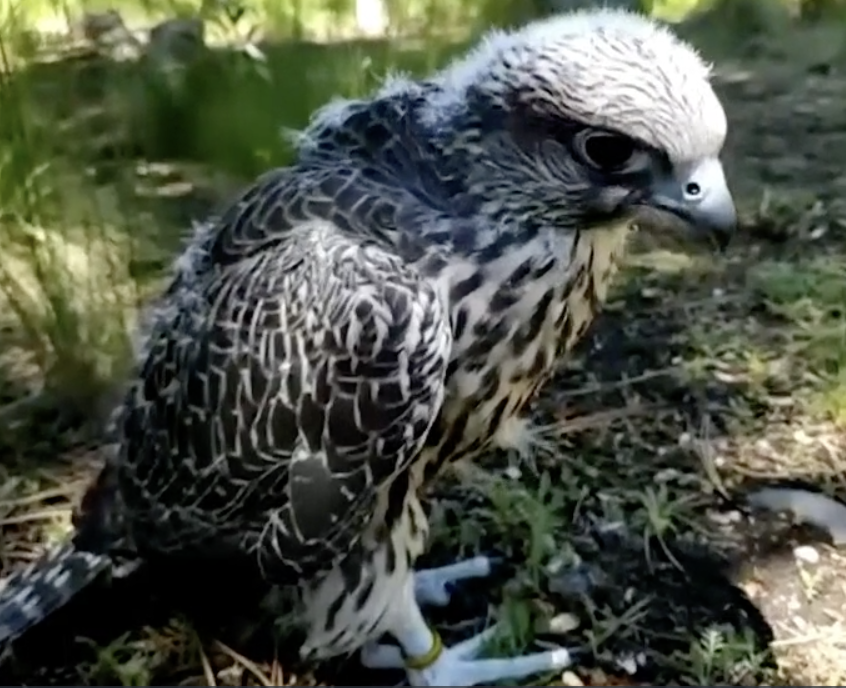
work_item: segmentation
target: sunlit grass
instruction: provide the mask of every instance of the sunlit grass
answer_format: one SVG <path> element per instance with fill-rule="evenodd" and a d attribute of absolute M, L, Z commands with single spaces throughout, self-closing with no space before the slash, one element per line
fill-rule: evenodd
<path fill-rule="evenodd" d="M 199 165 L 232 176 L 234 184 L 245 182 L 269 167 L 288 163 L 291 154 L 282 129 L 303 127 L 314 110 L 335 97 L 357 97 L 371 90 L 388 71 L 427 72 L 442 64 L 454 47 L 451 42 L 386 40 L 352 42 L 334 45 L 297 41 L 263 45 L 259 58 L 235 49 L 217 48 L 198 51 L 169 72 L 150 60 L 114 62 L 91 57 L 72 61 L 42 60 L 36 43 L 23 52 L 14 37 L 20 18 L 17 14 L 3 35 L 0 104 L 4 113 L 0 128 L 0 229 L 5 250 L 0 261 L 0 298 L 4 303 L 6 349 L 17 352 L 9 364 L 16 370 L 39 371 L 27 381 L 33 395 L 52 397 L 58 403 L 86 409 L 113 384 L 128 363 L 129 342 L 139 296 L 159 274 L 139 274 L 133 267 L 137 255 L 156 250 L 174 251 L 188 226 L 161 226 L 161 219 L 141 208 L 133 194 L 140 160 Z"/>
<path fill-rule="evenodd" d="M 770 312 L 784 321 L 783 336 L 781 343 L 782 355 L 789 358 L 806 369 L 814 384 L 813 405 L 839 422 L 846 422 L 846 284 L 841 256 L 820 255 L 794 262 L 767 261 L 755 266 L 748 276 L 750 287 L 762 295 Z"/>
<path fill-rule="evenodd" d="M 32 395 L 46 394 L 79 410 L 90 406 L 111 380 L 117 365 L 126 358 L 126 344 L 134 307 L 133 286 L 128 275 L 128 255 L 122 217 L 105 191 L 86 182 L 85 171 L 70 165 L 57 154 L 57 143 L 50 138 L 50 125 L 42 122 L 23 83 L 9 78 L 8 62 L 0 79 L 0 106 L 5 114 L 0 130 L 0 234 L 4 248 L 0 268 L 0 299 L 3 305 L 5 363 L 17 369 L 35 367 L 38 373 Z"/>

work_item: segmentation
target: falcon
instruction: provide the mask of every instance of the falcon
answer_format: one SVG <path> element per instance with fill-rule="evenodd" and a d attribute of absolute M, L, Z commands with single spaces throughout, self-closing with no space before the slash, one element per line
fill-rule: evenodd
<path fill-rule="evenodd" d="M 491 630 L 448 648 L 425 619 L 425 604 L 448 604 L 452 581 L 489 575 L 492 562 L 483 556 L 437 569 L 414 570 L 427 542 L 428 524 L 421 499 L 427 486 L 450 464 L 490 450 L 586 329 L 605 297 L 631 229 L 644 213 L 682 220 L 685 229 L 723 249 L 736 226 L 735 209 L 719 158 L 728 127 L 724 111 L 710 84 L 710 69 L 694 49 L 665 27 L 639 14 L 605 9 L 557 15 L 510 31 L 492 31 L 473 49 L 427 79 L 394 76 L 369 98 L 331 102 L 296 137 L 297 158 L 291 166 L 265 173 L 224 210 L 197 228 L 178 260 L 169 286 L 150 314 L 134 372 L 112 421 L 113 451 L 86 497 L 72 536 L 65 545 L 10 579 L 0 601 L 0 642 L 10 642 L 100 576 L 144 561 L 176 566 L 185 561 L 245 562 L 271 584 L 298 588 L 306 637 L 302 656 L 317 659 L 359 651 L 367 667 L 404 667 L 411 685 L 456 686 L 485 684 L 563 668 L 573 661 L 566 647 L 514 658 L 478 658 Z"/>

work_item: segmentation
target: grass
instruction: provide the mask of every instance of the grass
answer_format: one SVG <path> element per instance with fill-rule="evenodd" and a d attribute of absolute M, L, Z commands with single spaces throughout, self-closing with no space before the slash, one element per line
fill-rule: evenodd
<path fill-rule="evenodd" d="M 726 75 L 720 83 L 734 131 L 727 161 L 744 209 L 744 231 L 728 255 L 717 257 L 648 233 L 642 235 L 609 305 L 589 337 L 540 399 L 526 441 L 439 485 L 432 499 L 433 546 L 427 564 L 492 551 L 505 561 L 502 573 L 432 616 L 446 638 L 458 638 L 497 619 L 503 623 L 490 652 L 518 652 L 549 640 L 583 648 L 585 656 L 573 673 L 544 681 L 672 685 L 837 685 L 846 678 L 846 658 L 835 581 L 846 569 L 838 552 L 813 539 L 820 563 L 798 565 L 793 542 L 809 533 L 745 508 L 742 495 L 762 482 L 798 481 L 843 499 L 846 489 L 842 452 L 846 447 L 846 364 L 841 187 L 838 94 L 846 95 L 835 49 L 809 63 L 798 28 L 765 53 L 740 40 L 728 51 L 723 37 L 751 30 L 722 22 L 717 37 L 702 19 L 681 28 L 724 59 Z M 143 61 L 112 61 L 81 51 L 69 57 L 12 21 L 0 47 L 0 228 L 4 249 L 0 262 L 0 408 L 2 564 L 5 571 L 24 564 L 68 531 L 70 508 L 101 460 L 97 428 L 126 369 L 138 306 L 155 293 L 187 227 L 255 175 L 291 158 L 280 128 L 300 128 L 313 110 L 335 96 L 355 97 L 371 90 L 387 70 L 427 73 L 464 46 L 473 32 L 470 12 L 466 29 L 447 36 L 340 41 L 267 40 L 260 60 L 226 46 L 198 54 L 175 73 L 164 74 Z M 378 684 L 386 678 L 363 673 L 352 661 L 302 668 L 284 639 L 272 649 L 223 643 L 180 618 L 152 618 L 123 592 L 96 607 L 121 613 L 74 613 L 31 645 L 6 682 L 57 685 L 193 685 Z M 771 606 L 788 595 L 800 601 L 807 620 L 801 629 Z M 655 10 L 668 15 L 689 9 L 666 2 Z M 259 7 L 243 21 L 256 22 L 267 9 Z M 774 649 L 779 666 L 768 666 L 767 646 Z"/>
<path fill-rule="evenodd" d="M 271 166 L 285 164 L 291 155 L 281 129 L 303 127 L 312 111 L 334 94 L 353 97 L 371 90 L 385 66 L 417 73 L 432 70 L 452 47 L 429 43 L 424 50 L 385 40 L 330 46 L 303 42 L 263 46 L 264 60 L 259 62 L 236 50 L 205 51 L 176 73 L 163 73 L 146 62 L 113 63 L 88 55 L 62 61 L 30 60 L 16 67 L 17 57 L 6 53 L 0 97 L 9 116 L 0 132 L 2 176 L 0 201 L 6 210 L 0 224 L 9 253 L 0 270 L 0 287 L 11 308 L 19 353 L 9 365 L 37 370 L 36 391 L 60 397 L 73 390 L 70 406 L 89 407 L 121 373 L 120 362 L 125 361 L 137 302 L 145 297 L 180 243 L 189 219 L 181 217 L 189 207 L 201 215 L 238 186 Z M 185 178 L 187 169 L 200 174 L 205 187 L 196 191 L 197 177 Z"/>

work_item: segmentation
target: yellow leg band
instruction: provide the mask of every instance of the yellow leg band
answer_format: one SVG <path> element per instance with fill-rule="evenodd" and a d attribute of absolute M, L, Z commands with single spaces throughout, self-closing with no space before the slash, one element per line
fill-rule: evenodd
<path fill-rule="evenodd" d="M 444 649 L 443 642 L 439 633 L 435 630 L 430 628 L 433 640 L 431 649 L 424 654 L 414 657 L 407 657 L 405 661 L 406 668 L 412 670 L 421 671 L 433 665 L 440 657 Z"/>

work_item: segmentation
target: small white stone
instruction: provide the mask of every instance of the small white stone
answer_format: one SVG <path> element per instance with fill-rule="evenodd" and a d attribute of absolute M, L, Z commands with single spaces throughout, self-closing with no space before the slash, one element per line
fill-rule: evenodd
<path fill-rule="evenodd" d="M 575 675 L 572 671 L 565 671 L 561 676 L 561 686 L 581 686 L 585 685 L 579 677 Z"/>
<path fill-rule="evenodd" d="M 574 615 L 566 612 L 557 615 L 550 619 L 548 623 L 550 633 L 565 634 L 578 629 L 581 624 L 579 619 Z"/>
<path fill-rule="evenodd" d="M 627 655 L 622 657 L 617 658 L 616 662 L 617 666 L 631 676 L 635 675 L 638 670 L 638 661 L 636 655 Z"/>
<path fill-rule="evenodd" d="M 520 468 L 514 465 L 511 465 L 506 468 L 504 472 L 505 476 L 510 479 L 515 481 L 520 479 L 522 475 Z"/>
<path fill-rule="evenodd" d="M 566 686 L 583 686 L 585 685 L 577 675 L 571 671 L 564 671 L 561 676 L 561 685 Z"/>
<path fill-rule="evenodd" d="M 801 546 L 797 546 L 793 551 L 794 555 L 796 559 L 811 564 L 817 564 L 820 559 L 820 554 L 814 547 L 807 545 L 803 545 Z"/>

